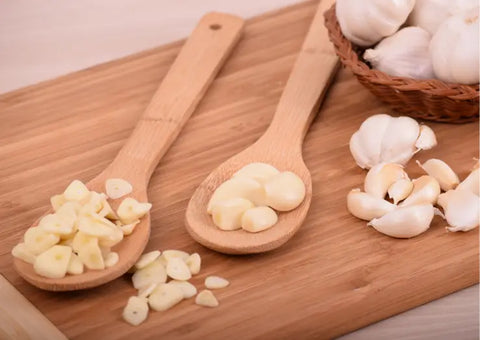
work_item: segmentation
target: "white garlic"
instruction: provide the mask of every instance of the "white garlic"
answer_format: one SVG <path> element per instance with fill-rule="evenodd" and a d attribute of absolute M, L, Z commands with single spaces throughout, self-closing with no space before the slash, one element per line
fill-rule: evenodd
<path fill-rule="evenodd" d="M 436 136 L 431 128 L 425 125 L 420 125 L 420 133 L 418 138 L 415 144 L 415 147 L 419 150 L 427 150 L 432 148 L 436 146 L 437 144 Z"/>
<path fill-rule="evenodd" d="M 393 200 L 394 204 L 398 204 L 399 202 L 403 200 L 410 195 L 412 191 L 414 186 L 412 181 L 410 179 L 406 178 L 403 178 L 399 179 L 391 185 L 388 189 L 388 196 Z"/>
<path fill-rule="evenodd" d="M 419 205 L 415 205 L 404 207 L 400 207 L 386 214 L 382 218 L 374 219 L 367 224 L 373 226 L 378 231 L 389 236 L 397 238 L 409 238 L 414 237 L 424 232 L 429 228 L 435 213 L 434 205 L 428 204 L 423 204 Z"/>
<path fill-rule="evenodd" d="M 430 159 L 422 164 L 418 161 L 415 162 L 430 176 L 436 179 L 439 183 L 440 187 L 443 191 L 447 191 L 455 188 L 459 183 L 459 179 L 455 172 L 443 161 L 438 159 Z"/>
<path fill-rule="evenodd" d="M 384 39 L 374 48 L 365 50 L 363 58 L 370 63 L 372 67 L 393 76 L 414 78 L 417 79 L 429 79 L 434 78 L 434 73 L 429 51 L 429 47 L 431 36 L 429 32 L 419 27 L 407 27 L 400 30 L 394 34 Z"/>
<path fill-rule="evenodd" d="M 359 129 L 352 136 L 349 144 L 351 153 L 357 163 L 361 168 L 368 169 L 379 163 L 396 163 L 405 165 L 418 150 L 431 148 L 436 144 L 431 141 L 432 135 L 425 134 L 423 137 L 422 147 L 417 147 L 416 144 L 421 136 L 419 124 L 412 118 L 403 116 L 399 117 L 394 117 L 384 114 L 378 114 L 369 117 L 362 123 Z"/>
<path fill-rule="evenodd" d="M 354 216 L 361 219 L 369 221 L 375 218 L 381 217 L 387 213 L 394 210 L 396 207 L 395 205 L 383 199 L 372 196 L 366 193 L 360 191 L 360 189 L 352 189 L 347 196 L 347 208 L 350 213 Z"/>
<path fill-rule="evenodd" d="M 407 26 L 419 26 L 426 30 L 431 34 L 435 33 L 442 22 L 443 22 L 450 16 L 461 10 L 472 8 L 478 5 L 478 0 L 416 0 L 415 5 L 407 21 Z"/>
<path fill-rule="evenodd" d="M 480 171 L 478 167 L 476 167 L 457 187 L 457 190 L 466 190 L 470 191 L 476 195 L 479 196 L 479 188 L 480 184 L 479 181 L 480 175 Z"/>
<path fill-rule="evenodd" d="M 463 231 L 469 231 L 479 226 L 479 213 L 480 197 L 467 190 L 456 190 L 452 190 L 440 195 L 438 203 L 444 210 L 445 214 L 445 218 L 450 226 L 445 229 L 452 232 Z"/>
<path fill-rule="evenodd" d="M 441 191 L 440 186 L 437 180 L 430 176 L 425 175 L 413 180 L 412 182 L 414 187 L 411 193 L 399 206 L 404 206 L 422 204 L 428 203 L 432 204 L 436 203 Z"/>
<path fill-rule="evenodd" d="M 479 84 L 479 73 L 479 12 L 478 8 L 467 11 L 451 16 L 441 24 L 431 40 L 430 49 L 434 72 L 437 78 L 446 82 L 466 84 Z"/>
<path fill-rule="evenodd" d="M 393 163 L 381 163 L 372 167 L 368 172 L 365 178 L 364 187 L 365 192 L 375 197 L 383 199 L 387 193 L 388 190 L 391 185 L 398 180 L 404 178 L 408 179 L 408 175 L 404 170 L 402 165 Z"/>
<path fill-rule="evenodd" d="M 336 16 L 341 28 L 343 34 L 352 42 L 360 46 L 370 46 L 381 40 L 382 38 L 390 35 L 396 32 L 401 25 L 405 22 L 414 5 L 415 0 L 397 0 L 393 1 L 377 0 L 336 0 Z"/>

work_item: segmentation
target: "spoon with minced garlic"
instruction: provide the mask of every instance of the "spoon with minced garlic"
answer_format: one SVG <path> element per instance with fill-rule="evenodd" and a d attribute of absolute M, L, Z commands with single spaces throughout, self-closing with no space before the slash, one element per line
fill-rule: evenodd
<path fill-rule="evenodd" d="M 108 179 L 124 179 L 132 185 L 133 190 L 128 196 L 140 202 L 148 202 L 147 187 L 149 180 L 157 164 L 173 142 L 192 113 L 239 38 L 244 24 L 242 19 L 231 15 L 219 13 L 211 13 L 204 16 L 184 45 L 153 97 L 128 140 L 110 166 L 87 184 L 88 191 L 103 192 Z M 150 215 L 146 214 L 141 220 L 132 233 L 112 249 L 118 254 L 118 261 L 110 267 L 100 270 L 88 270 L 78 275 L 69 275 L 59 278 L 40 276 L 34 270 L 34 266 L 17 258 L 13 259 L 15 268 L 25 280 L 42 289 L 56 291 L 78 290 L 97 286 L 113 280 L 128 271 L 141 255 L 149 239 L 150 231 Z M 41 258 L 61 258 L 65 248 L 57 244 L 54 250 Z M 114 200 L 111 207 L 116 209 L 121 202 Z M 48 270 L 49 276 L 56 276 L 54 271 Z M 43 272 L 47 274 L 46 270 L 51 268 L 44 268 Z"/>
<path fill-rule="evenodd" d="M 186 213 L 186 227 L 191 236 L 197 241 L 207 247 L 220 252 L 230 254 L 244 254 L 265 252 L 279 247 L 292 237 L 305 220 L 311 202 L 312 192 L 312 183 L 309 171 L 304 163 L 302 155 L 302 144 L 308 129 L 316 114 L 328 87 L 339 65 L 338 59 L 328 38 L 323 22 L 323 13 L 333 4 L 332 0 L 324 0 L 320 3 L 312 23 L 279 102 L 272 123 L 262 137 L 249 147 L 226 161 L 213 171 L 201 184 L 194 193 L 188 205 Z M 224 231 L 215 226 L 209 213 L 208 204 L 215 190 L 241 168 L 252 163 L 266 163 L 284 172 L 291 172 L 300 177 L 305 186 L 305 197 L 300 205 L 291 211 L 280 214 L 277 223 L 272 227 L 256 233 L 251 233 L 243 229 Z"/>

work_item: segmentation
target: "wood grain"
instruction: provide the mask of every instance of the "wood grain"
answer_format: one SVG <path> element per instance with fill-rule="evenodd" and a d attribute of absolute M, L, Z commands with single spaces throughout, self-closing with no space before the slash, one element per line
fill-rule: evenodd
<path fill-rule="evenodd" d="M 152 233 L 147 249 L 181 249 L 202 254 L 204 270 L 192 281 L 200 289 L 205 276 L 215 274 L 229 278 L 231 286 L 216 293 L 221 305 L 215 309 L 205 309 L 185 300 L 167 313 L 151 313 L 145 325 L 135 328 L 121 322 L 121 311 L 129 296 L 135 293 L 127 276 L 92 290 L 72 293 L 52 293 L 39 290 L 29 285 L 14 272 L 9 252 L 25 229 L 48 205 L 48 198 L 65 187 L 73 177 L 88 181 L 109 164 L 125 141 L 181 47 L 179 42 L 1 96 L 0 153 L 0 272 L 65 334 L 72 339 L 147 339 L 156 336 L 166 339 L 232 338 L 255 339 L 291 339 L 332 338 L 443 296 L 478 282 L 478 230 L 467 233 L 446 234 L 442 220 L 437 217 L 429 231 L 412 240 L 397 240 L 383 236 L 348 214 L 345 207 L 345 196 L 351 188 L 361 186 L 365 173 L 356 166 L 348 150 L 348 138 L 371 113 L 391 112 L 357 82 L 350 73 L 343 70 L 338 73 L 322 107 L 322 112 L 312 124 L 303 146 L 304 161 L 311 171 L 313 187 L 312 204 L 304 225 L 292 239 L 278 250 L 255 256 L 224 256 L 202 247 L 190 238 L 183 225 L 186 205 L 195 188 L 214 168 L 258 139 L 270 122 L 318 2 L 308 2 L 247 21 L 243 38 L 178 138 L 166 154 L 152 176 L 148 194 L 152 203 Z M 439 144 L 435 149 L 419 153 L 415 158 L 421 161 L 434 157 L 444 159 L 463 178 L 472 164 L 471 158 L 478 155 L 478 124 L 452 125 L 428 123 L 437 133 Z M 412 178 L 421 175 L 421 171 L 412 161 L 407 170 Z"/>
<path fill-rule="evenodd" d="M 0 339 L 31 340 L 35 339 L 40 340 L 66 340 L 67 338 L 39 311 L 23 296 L 0 274 Z"/>
<path fill-rule="evenodd" d="M 331 6 L 334 0 L 324 0 L 320 2 L 283 91 L 278 104 L 271 124 L 262 136 L 252 145 L 227 160 L 211 172 L 194 193 L 187 207 L 185 222 L 189 234 L 197 241 L 208 248 L 227 254 L 251 254 L 265 252 L 278 248 L 286 242 L 296 233 L 303 223 L 309 210 L 312 197 L 312 182 L 310 173 L 303 160 L 302 149 L 304 138 L 340 64 L 333 47 L 329 42 L 327 31 L 324 25 L 323 15 Z M 278 221 L 275 226 L 260 233 L 251 233 L 242 229 L 226 232 L 216 227 L 207 211 L 207 205 L 215 189 L 222 183 L 231 178 L 234 173 L 244 166 L 256 162 L 263 162 L 272 165 L 281 171 L 291 171 L 302 179 L 306 188 L 304 201 L 295 209 L 287 213 L 280 213 Z"/>

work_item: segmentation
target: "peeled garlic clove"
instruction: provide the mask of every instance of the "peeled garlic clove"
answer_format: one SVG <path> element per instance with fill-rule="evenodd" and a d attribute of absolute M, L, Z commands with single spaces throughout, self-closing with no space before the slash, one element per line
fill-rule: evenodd
<path fill-rule="evenodd" d="M 285 171 L 278 174 L 269 179 L 265 184 L 266 204 L 267 205 L 278 211 L 289 211 L 294 209 L 300 205 L 304 199 L 306 190 L 305 185 L 302 179 L 294 173 L 289 171 Z"/>
<path fill-rule="evenodd" d="M 397 204 L 404 199 L 409 196 L 412 191 L 414 186 L 411 180 L 407 178 L 401 178 L 396 181 L 389 187 L 388 191 L 388 195 L 394 202 L 394 204 Z"/>
<path fill-rule="evenodd" d="M 455 172 L 443 161 L 438 159 L 430 159 L 422 164 L 418 160 L 417 163 L 427 174 L 431 176 L 437 180 L 442 190 L 447 191 L 455 188 L 459 183 L 459 179 Z"/>
<path fill-rule="evenodd" d="M 263 184 L 269 179 L 275 175 L 279 174 L 279 170 L 269 164 L 258 162 L 254 163 L 251 163 L 243 167 L 235 173 L 232 177 L 245 177 L 250 178 L 255 180 L 261 184 Z"/>
<path fill-rule="evenodd" d="M 384 199 L 377 198 L 370 195 L 366 193 L 360 191 L 360 189 L 353 189 L 347 196 L 347 207 L 349 212 L 356 217 L 365 220 L 369 221 L 374 218 L 378 218 L 395 209 L 397 207 Z"/>
<path fill-rule="evenodd" d="M 241 223 L 243 214 L 249 209 L 254 207 L 252 202 L 243 198 L 232 198 L 224 201 L 218 202 L 213 206 L 212 213 L 213 221 L 216 226 L 222 230 L 230 231 L 242 228 L 241 227 Z"/>
<path fill-rule="evenodd" d="M 263 207 L 254 207 L 246 210 L 242 217 L 241 221 L 242 229 L 249 232 L 259 232 L 267 229 L 271 227 L 277 223 L 278 217 L 275 211 L 269 207 L 261 206 Z"/>
<path fill-rule="evenodd" d="M 129 297 L 129 299 L 125 308 L 124 308 L 122 316 L 125 321 L 132 325 L 136 326 L 140 324 L 145 321 L 148 315 L 149 310 L 146 298 L 135 296 Z"/>
<path fill-rule="evenodd" d="M 408 179 L 408 176 L 404 170 L 402 165 L 398 164 L 390 163 L 380 163 L 371 168 L 368 172 L 365 178 L 364 187 L 365 192 L 375 197 L 383 199 L 387 193 L 388 190 L 393 183 L 400 179 Z"/>
<path fill-rule="evenodd" d="M 437 140 L 435 134 L 431 128 L 425 125 L 420 125 L 420 131 L 419 136 L 415 144 L 415 147 L 419 150 L 426 150 L 431 149 L 437 145 Z"/>
<path fill-rule="evenodd" d="M 414 237 L 424 232 L 429 228 L 435 212 L 432 204 L 422 204 L 418 205 L 413 205 L 404 207 L 400 207 L 386 214 L 382 218 L 374 219 L 367 224 L 373 226 L 378 231 L 386 235 L 397 238 L 409 238 Z"/>
<path fill-rule="evenodd" d="M 208 290 L 203 290 L 196 296 L 195 303 L 202 306 L 211 307 L 216 307 L 219 305 L 218 301 L 212 292 Z"/>
<path fill-rule="evenodd" d="M 131 184 L 127 181 L 119 178 L 110 178 L 112 179 L 107 179 L 105 185 L 106 192 L 109 197 L 113 199 L 116 199 L 124 196 L 132 192 L 133 188 Z"/>
<path fill-rule="evenodd" d="M 467 190 L 473 193 L 478 196 L 479 194 L 479 185 L 480 187 L 479 181 L 480 175 L 479 168 L 477 167 L 457 186 L 457 190 Z"/>
<path fill-rule="evenodd" d="M 240 176 L 223 182 L 214 192 L 207 205 L 207 212 L 211 215 L 215 205 L 223 201 L 234 198 L 242 198 L 251 202 L 256 205 L 265 205 L 265 191 L 262 185 L 254 179 Z"/>
<path fill-rule="evenodd" d="M 221 277 L 217 276 L 208 276 L 205 280 L 205 282 L 204 283 L 206 288 L 211 289 L 218 289 L 226 287 L 230 284 L 229 281 Z"/>
<path fill-rule="evenodd" d="M 427 203 L 434 204 L 436 203 L 441 191 L 440 186 L 437 180 L 430 176 L 425 175 L 413 180 L 413 189 L 411 193 L 400 205 L 401 206 L 414 205 L 419 204 L 423 204 Z"/>
<path fill-rule="evenodd" d="M 443 193 L 439 199 L 439 205 L 441 205 L 445 212 L 445 218 L 450 226 L 445 229 L 452 232 L 463 231 L 469 231 L 479 226 L 479 211 L 480 199 L 478 196 L 467 190 L 456 190 L 451 190 L 444 194 Z"/>

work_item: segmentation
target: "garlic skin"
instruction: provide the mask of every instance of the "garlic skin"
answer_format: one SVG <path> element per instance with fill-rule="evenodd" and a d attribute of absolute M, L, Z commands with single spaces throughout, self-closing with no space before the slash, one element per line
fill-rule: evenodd
<path fill-rule="evenodd" d="M 479 226 L 479 215 L 480 197 L 467 190 L 456 190 L 451 190 L 439 196 L 438 204 L 444 209 L 445 214 L 445 218 L 450 226 L 445 228 L 449 231 L 454 232 L 462 231 L 466 232 Z"/>
<path fill-rule="evenodd" d="M 411 181 L 407 178 L 403 178 L 399 179 L 391 185 L 388 189 L 388 195 L 394 202 L 394 204 L 398 204 L 399 202 L 403 200 L 410 195 L 412 191 L 414 186 L 412 181 Z"/>
<path fill-rule="evenodd" d="M 430 176 L 426 175 L 413 180 L 412 182 L 414 187 L 411 193 L 399 206 L 405 206 L 423 204 L 427 203 L 434 204 L 436 203 L 441 191 L 440 186 L 437 180 Z"/>
<path fill-rule="evenodd" d="M 404 178 L 408 179 L 408 175 L 404 170 L 402 165 L 393 163 L 381 163 L 372 167 L 368 172 L 365 178 L 364 187 L 364 191 L 369 194 L 375 197 L 383 199 L 387 193 L 390 186 L 398 180 Z"/>
<path fill-rule="evenodd" d="M 455 188 L 459 183 L 459 179 L 457 175 L 444 161 L 437 159 L 430 159 L 422 164 L 417 159 L 416 163 L 430 176 L 431 176 L 437 180 L 440 186 L 443 191 L 447 191 Z"/>
<path fill-rule="evenodd" d="M 384 199 L 374 197 L 366 193 L 362 192 L 358 188 L 350 191 L 347 197 L 347 208 L 350 213 L 354 216 L 360 219 L 368 221 L 372 220 L 372 219 L 381 217 L 387 213 L 394 210 L 397 207 Z"/>
<path fill-rule="evenodd" d="M 397 0 L 393 1 L 377 0 L 336 0 L 336 16 L 340 25 L 343 34 L 353 43 L 360 46 L 371 46 L 385 37 L 391 35 L 397 31 L 401 25 L 405 22 L 415 3 L 415 0 Z"/>
<path fill-rule="evenodd" d="M 426 30 L 431 34 L 435 33 L 442 22 L 452 15 L 460 11 L 473 8 L 479 5 L 477 0 L 416 0 L 415 5 L 407 21 L 407 26 L 418 26 Z"/>
<path fill-rule="evenodd" d="M 478 196 L 479 196 L 479 192 L 480 180 L 479 182 L 480 174 L 478 166 L 457 186 L 457 190 L 465 190 L 469 191 Z"/>
<path fill-rule="evenodd" d="M 433 66 L 431 61 L 429 49 L 431 38 L 430 33 L 419 27 L 407 27 L 400 30 L 394 34 L 384 39 L 372 49 L 367 49 L 363 54 L 364 59 L 370 63 L 372 67 L 392 76 L 413 78 L 416 79 L 430 79 L 434 78 Z"/>
<path fill-rule="evenodd" d="M 419 148 L 415 145 L 421 136 L 419 124 L 413 118 L 402 116 L 398 117 L 394 117 L 384 114 L 378 114 L 369 117 L 362 123 L 359 129 L 352 136 L 349 144 L 350 150 L 358 166 L 365 169 L 369 169 L 374 166 L 380 163 L 396 163 L 404 165 L 421 149 L 426 150 L 437 144 L 431 142 L 432 135 L 424 135 L 424 140 L 430 140 L 430 142 L 423 142 L 424 147 Z"/>
<path fill-rule="evenodd" d="M 479 84 L 479 73 L 479 9 L 478 8 L 467 11 L 451 16 L 441 24 L 431 40 L 430 49 L 434 72 L 437 78 L 446 82 L 465 84 Z"/>
<path fill-rule="evenodd" d="M 435 214 L 435 210 L 432 204 L 423 204 L 419 205 L 415 205 L 404 207 L 400 207 L 386 214 L 382 218 L 374 219 L 368 223 L 369 226 L 373 226 L 376 230 L 386 235 L 397 238 L 409 238 L 417 236 L 428 229 Z"/>

